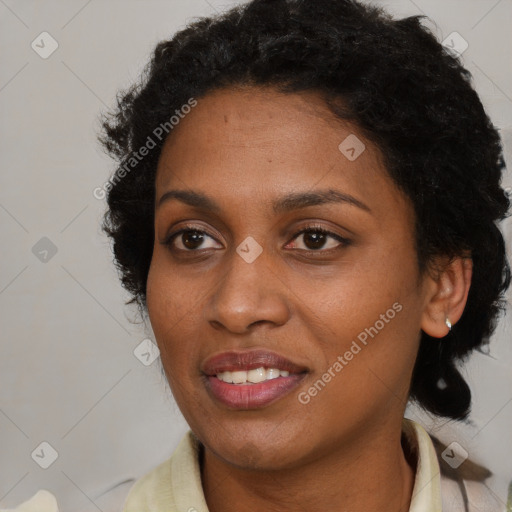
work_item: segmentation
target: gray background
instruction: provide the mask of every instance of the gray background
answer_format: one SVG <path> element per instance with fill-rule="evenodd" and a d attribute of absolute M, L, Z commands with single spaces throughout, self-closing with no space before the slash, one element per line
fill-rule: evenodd
<path fill-rule="evenodd" d="M 147 367 L 133 354 L 138 345 L 153 334 L 130 322 L 137 314 L 123 305 L 128 296 L 121 288 L 111 261 L 109 242 L 98 229 L 105 203 L 93 197 L 93 190 L 107 180 L 114 167 L 95 142 L 99 113 L 112 105 L 117 90 L 135 81 L 157 41 L 167 38 L 194 16 L 210 15 L 237 2 L 207 0 L 70 0 L 66 1 L 0 0 L 0 41 L 2 49 L 0 72 L 0 157 L 2 165 L 0 189 L 1 252 L 0 281 L 1 344 L 0 371 L 0 507 L 14 507 L 44 487 L 56 495 L 61 511 L 118 510 L 133 480 L 169 457 L 187 428 L 162 378 L 159 358 Z M 511 0 L 389 0 L 380 3 L 398 16 L 424 13 L 436 22 L 430 23 L 441 41 L 455 30 L 470 44 L 462 56 L 489 115 L 506 140 L 508 161 L 512 163 Z M 500 323 L 489 355 L 475 353 L 465 369 L 475 400 L 470 426 L 434 419 L 412 408 L 407 413 L 448 444 L 455 440 L 469 452 L 471 458 L 491 468 L 496 475 L 487 484 L 504 503 L 512 471 L 512 342 L 512 316 L 509 310 Z M 30 45 L 45 30 L 58 42 L 58 49 L 45 60 Z M 44 440 L 58 452 L 58 457 L 48 469 L 42 469 L 31 455 Z M 510 249 L 512 238 L 511 219 L 503 224 Z M 58 252 L 39 252 L 49 248 L 48 238 Z M 505 185 L 512 186 L 510 173 Z"/>

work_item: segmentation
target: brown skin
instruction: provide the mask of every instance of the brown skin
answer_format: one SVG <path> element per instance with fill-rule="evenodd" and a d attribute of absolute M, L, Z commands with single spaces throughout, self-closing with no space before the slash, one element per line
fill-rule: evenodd
<path fill-rule="evenodd" d="M 203 487 L 210 512 L 267 510 L 408 511 L 415 471 L 406 462 L 401 444 L 401 424 L 422 329 L 433 337 L 447 335 L 446 316 L 455 324 L 463 312 L 471 279 L 471 260 L 455 259 L 439 275 L 420 275 L 414 245 L 414 211 L 411 203 L 387 175 L 378 149 L 353 125 L 339 122 L 314 92 L 283 95 L 271 89 L 239 88 L 208 93 L 176 127 L 164 145 L 157 170 L 156 201 L 170 189 L 190 189 L 207 195 L 221 205 L 219 215 L 172 199 L 156 207 L 154 250 L 147 285 L 148 312 L 169 384 L 184 417 L 205 448 L 202 470 Z M 230 350 L 253 348 L 270 349 L 309 369 L 300 386 L 276 402 L 256 410 L 233 410 L 219 403 L 207 391 L 200 367 L 209 356 Z M 373 325 L 397 301 L 403 308 L 306 406 L 296 396 L 309 389 L 365 329 Z M 288 193 L 332 189 L 351 195 L 368 206 L 371 212 L 347 203 L 322 204 L 275 214 L 270 202 Z M 311 222 L 352 241 L 346 246 L 330 236 L 316 248 L 307 234 L 295 235 Z M 354 161 L 349 161 L 337 147 L 352 132 L 366 144 L 366 150 Z M 250 265 L 234 250 L 250 235 L 264 248 L 262 254 Z M 163 244 L 165 237 L 187 225 L 206 232 L 201 243 L 182 233 L 169 247 Z"/>

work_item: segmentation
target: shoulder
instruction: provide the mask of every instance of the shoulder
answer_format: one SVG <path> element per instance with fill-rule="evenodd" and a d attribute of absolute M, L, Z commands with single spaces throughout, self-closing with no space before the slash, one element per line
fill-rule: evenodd
<path fill-rule="evenodd" d="M 410 512 L 438 510 L 444 512 L 505 512 L 506 504 L 493 491 L 487 480 L 492 476 L 491 471 L 468 458 L 467 453 L 460 445 L 455 442 L 447 445 L 426 431 L 420 424 L 408 419 L 404 419 L 402 429 L 405 442 L 403 445 L 406 453 L 416 466 L 416 473 Z"/>
<path fill-rule="evenodd" d="M 506 506 L 493 491 L 488 482 L 493 474 L 489 469 L 471 460 L 463 450 L 455 443 L 446 445 L 430 434 L 435 451 L 437 455 L 440 469 L 443 512 L 505 512 Z"/>
<path fill-rule="evenodd" d="M 193 510 L 197 512 L 208 512 L 202 489 L 199 459 L 199 450 L 200 444 L 190 429 L 181 440 L 172 456 L 138 479 L 129 492 L 124 504 L 123 512 L 167 512 L 171 510 L 182 510 L 186 511 Z"/>
<path fill-rule="evenodd" d="M 404 419 L 403 429 L 410 448 L 417 462 L 415 488 L 413 492 L 417 494 L 411 507 L 411 511 L 428 510 L 441 510 L 445 512 L 505 512 L 506 505 L 499 500 L 487 485 L 486 480 L 492 475 L 489 470 L 467 459 L 454 465 L 450 446 L 445 445 L 433 436 L 429 435 L 420 424 Z M 137 480 L 129 492 L 122 512 L 166 512 L 173 510 L 208 512 L 201 483 L 199 455 L 200 444 L 190 429 L 182 439 L 172 456 Z"/>
<path fill-rule="evenodd" d="M 168 492 L 171 479 L 171 462 L 172 456 L 141 477 L 133 484 L 126 498 L 124 505 L 123 512 L 138 512 L 148 510 L 157 510 L 155 501 L 162 501 Z"/>

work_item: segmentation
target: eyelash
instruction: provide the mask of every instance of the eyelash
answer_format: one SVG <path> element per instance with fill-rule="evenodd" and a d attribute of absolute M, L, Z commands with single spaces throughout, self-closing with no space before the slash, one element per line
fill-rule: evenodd
<path fill-rule="evenodd" d="M 316 225 L 309 225 L 294 234 L 291 240 L 294 240 L 302 234 L 311 232 L 324 234 L 340 242 L 340 246 L 328 249 L 297 249 L 304 253 L 329 253 L 351 244 L 351 240 L 347 239 L 320 226 Z M 163 245 L 167 246 L 172 250 L 190 253 L 198 252 L 202 249 L 177 249 L 173 247 L 174 240 L 180 235 L 187 232 L 197 232 L 201 234 L 205 234 L 215 240 L 215 238 L 206 231 L 197 228 L 192 225 L 187 225 L 178 231 L 169 235 L 162 243 Z"/>

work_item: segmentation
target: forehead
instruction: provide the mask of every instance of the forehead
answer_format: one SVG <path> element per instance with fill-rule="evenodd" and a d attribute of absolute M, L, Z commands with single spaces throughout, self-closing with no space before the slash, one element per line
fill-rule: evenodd
<path fill-rule="evenodd" d="M 235 149 L 240 147 L 259 151 L 268 156 L 285 155 L 297 151 L 298 146 L 302 146 L 313 156 L 330 156 L 324 152 L 327 144 L 336 150 L 344 135 L 357 131 L 355 127 L 335 116 L 318 94 L 311 91 L 289 94 L 281 93 L 269 87 L 244 87 L 216 90 L 199 99 L 197 105 L 192 111 L 182 118 L 165 142 L 164 152 L 185 145 L 189 148 L 196 147 L 217 153 L 222 147 Z"/>
<path fill-rule="evenodd" d="M 223 89 L 212 92 L 197 100 L 198 104 L 182 119 L 165 142 L 159 161 L 156 184 L 158 199 L 168 188 L 198 189 L 220 198 L 220 202 L 234 202 L 239 207 L 248 207 L 253 200 L 297 191 L 312 190 L 316 187 L 337 189 L 352 195 L 366 198 L 364 202 L 396 203 L 403 199 L 385 170 L 382 155 L 377 147 L 363 136 L 355 125 L 339 119 L 329 110 L 320 96 L 310 91 L 298 94 L 283 94 L 269 88 Z"/>

